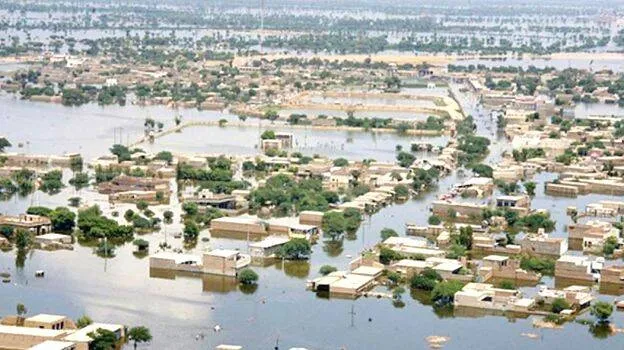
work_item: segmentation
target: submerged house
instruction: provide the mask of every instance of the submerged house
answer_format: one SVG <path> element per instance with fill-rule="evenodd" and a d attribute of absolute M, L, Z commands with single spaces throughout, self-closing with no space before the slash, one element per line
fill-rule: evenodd
<path fill-rule="evenodd" d="M 557 260 L 555 266 L 555 277 L 581 281 L 594 282 L 600 280 L 600 270 L 602 270 L 604 258 L 599 258 L 592 262 L 587 256 L 578 256 L 564 255 Z"/>
<path fill-rule="evenodd" d="M 337 271 L 310 281 L 308 281 L 308 288 L 317 292 L 327 292 L 331 295 L 351 297 L 356 297 L 369 290 L 375 285 L 375 280 L 383 273 L 383 268 L 379 267 L 362 265 L 357 267 L 350 272 L 342 271 Z"/>
<path fill-rule="evenodd" d="M 23 229 L 33 233 L 36 235 L 41 235 L 46 234 L 51 232 L 52 224 L 50 218 L 42 216 L 36 215 L 24 214 L 16 216 L 4 216 L 0 215 L 0 226 L 6 226 L 11 227 L 15 229 Z"/>
<path fill-rule="evenodd" d="M 251 263 L 251 257 L 236 250 L 220 249 L 217 249 L 204 253 L 201 257 L 196 255 L 162 252 L 150 256 L 150 268 L 211 274 L 235 277 L 239 271 L 247 266 Z"/>
<path fill-rule="evenodd" d="M 520 267 L 520 260 L 511 258 L 506 256 L 496 255 L 490 255 L 483 258 L 483 266 L 481 266 L 478 273 L 482 278 L 484 282 L 492 278 L 496 278 L 534 282 L 537 283 L 542 278 L 541 274 L 525 270 Z"/>
<path fill-rule="evenodd" d="M 517 290 L 513 290 L 497 288 L 490 284 L 480 283 L 469 283 L 463 287 L 461 291 L 456 292 L 454 298 L 454 304 L 456 308 L 461 307 L 467 307 L 491 310 L 506 311 L 525 312 L 529 312 L 534 305 L 535 301 L 533 299 L 523 298 L 521 292 Z"/>

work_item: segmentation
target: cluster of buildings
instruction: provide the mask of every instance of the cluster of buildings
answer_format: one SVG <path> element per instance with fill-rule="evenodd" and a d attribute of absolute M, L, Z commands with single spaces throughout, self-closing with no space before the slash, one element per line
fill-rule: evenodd
<path fill-rule="evenodd" d="M 40 350 L 87 350 L 91 349 L 92 337 L 88 334 L 95 333 L 100 329 L 102 329 L 112 332 L 115 336 L 119 344 L 123 343 L 126 334 L 126 330 L 125 326 L 116 324 L 94 323 L 82 328 L 78 328 L 74 322 L 66 316 L 46 314 L 39 314 L 31 317 L 23 318 L 16 316 L 8 316 L 0 320 L 0 347 L 8 349 L 21 350 L 31 349 Z"/>

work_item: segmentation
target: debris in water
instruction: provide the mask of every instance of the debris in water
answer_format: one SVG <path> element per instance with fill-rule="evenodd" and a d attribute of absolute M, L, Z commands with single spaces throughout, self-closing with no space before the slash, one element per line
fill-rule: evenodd
<path fill-rule="evenodd" d="M 437 349 L 439 349 L 446 343 L 450 340 L 450 337 L 444 336 L 436 336 L 432 335 L 425 338 L 430 348 Z"/>

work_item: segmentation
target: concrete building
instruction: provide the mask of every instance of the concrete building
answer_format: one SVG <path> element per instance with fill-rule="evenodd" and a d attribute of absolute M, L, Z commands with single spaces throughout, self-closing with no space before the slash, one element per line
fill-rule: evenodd
<path fill-rule="evenodd" d="M 0 226 L 7 226 L 11 227 L 15 229 L 23 229 L 33 233 L 36 235 L 42 235 L 51 232 L 51 220 L 47 217 L 35 215 L 25 214 L 21 214 L 17 216 L 0 216 Z"/>
<path fill-rule="evenodd" d="M 254 242 L 248 245 L 250 249 L 249 251 L 251 256 L 255 258 L 266 258 L 275 257 L 276 255 L 283 245 L 289 241 L 289 237 L 279 236 L 272 236 L 266 238 L 259 242 Z"/>
<path fill-rule="evenodd" d="M 521 244 L 520 244 L 522 252 L 533 255 L 550 256 L 558 257 L 564 254 L 568 251 L 568 243 L 567 239 L 550 237 L 544 233 L 539 233 L 536 235 L 530 235 L 521 240 Z"/>
<path fill-rule="evenodd" d="M 76 329 L 75 323 L 70 319 L 65 316 L 57 315 L 43 314 L 40 314 L 24 319 L 24 327 L 28 327 L 44 329 L 60 330 L 67 329 Z"/>
<path fill-rule="evenodd" d="M 541 277 L 541 274 L 524 270 L 520 268 L 520 260 L 498 255 L 490 255 L 483 258 L 483 265 L 479 270 L 478 274 L 486 281 L 492 278 L 508 279 L 514 281 L 527 281 L 536 283 L 540 281 Z"/>
<path fill-rule="evenodd" d="M 546 286 L 541 286 L 536 296 L 536 301 L 540 301 L 550 305 L 557 299 L 564 299 L 568 302 L 570 306 L 576 309 L 581 309 L 589 306 L 592 300 L 594 299 L 592 295 L 589 287 L 581 286 L 576 286 L 572 285 L 561 290 L 551 289 Z"/>
<path fill-rule="evenodd" d="M 224 217 L 212 220 L 210 230 L 213 232 L 224 234 L 261 235 L 286 235 L 292 238 L 305 238 L 309 239 L 319 233 L 318 227 L 313 225 L 308 225 L 299 223 L 300 219 L 296 218 L 275 218 L 263 220 L 255 216 L 246 215 L 235 217 Z"/>
<path fill-rule="evenodd" d="M 437 257 L 430 257 L 423 261 L 419 260 L 405 259 L 399 261 L 392 264 L 389 269 L 405 275 L 409 278 L 414 275 L 419 274 L 427 268 L 433 269 L 435 271 L 445 280 L 457 280 L 465 282 L 473 281 L 474 276 L 470 271 L 466 269 L 465 264 L 457 260 Z"/>
<path fill-rule="evenodd" d="M 407 257 L 443 257 L 447 254 L 444 251 L 434 247 L 429 247 L 426 239 L 422 239 L 407 237 L 390 237 L 381 244 L 386 247 Z"/>
<path fill-rule="evenodd" d="M 72 342 L 64 341 L 47 340 L 29 348 L 29 350 L 77 350 L 76 344 Z"/>
<path fill-rule="evenodd" d="M 193 255 L 164 252 L 156 253 L 150 257 L 150 269 L 170 270 L 191 272 L 221 275 L 235 277 L 239 271 L 247 266 L 251 263 L 251 258 L 248 254 L 243 254 L 236 250 L 217 249 L 204 253 L 201 257 Z"/>
<path fill-rule="evenodd" d="M 504 311 L 529 312 L 534 305 L 534 299 L 523 298 L 521 292 L 517 290 L 512 290 L 497 288 L 490 284 L 480 283 L 467 283 L 460 292 L 455 293 L 454 304 L 456 308 L 463 307 L 479 308 L 480 309 Z"/>
<path fill-rule="evenodd" d="M 601 284 L 608 284 L 622 286 L 624 287 L 624 266 L 613 266 L 603 267 L 600 273 L 601 275 L 600 280 Z"/>
<path fill-rule="evenodd" d="M 610 223 L 605 221 L 592 220 L 583 224 L 575 223 L 568 225 L 568 239 L 570 248 L 575 250 L 594 251 L 601 251 L 606 240 L 610 237 L 619 238 L 619 230 Z"/>
<path fill-rule="evenodd" d="M 382 274 L 383 269 L 379 267 L 369 266 L 360 266 L 349 272 L 341 271 L 337 271 L 316 279 L 308 281 L 308 288 L 318 292 L 327 292 L 331 295 L 352 297 L 356 297 L 360 295 L 364 292 L 371 289 L 375 284 L 375 280 Z"/>
<path fill-rule="evenodd" d="M 443 201 L 439 200 L 432 203 L 432 210 L 433 214 L 443 217 L 448 217 L 451 213 L 455 213 L 459 219 L 460 217 L 468 218 L 475 217 L 480 218 L 483 211 L 489 207 L 484 204 L 480 204 L 457 202 L 451 202 Z"/>
<path fill-rule="evenodd" d="M 508 195 L 506 196 L 500 196 L 496 198 L 496 207 L 498 208 L 510 210 L 518 213 L 522 215 L 528 213 L 530 209 L 530 200 L 529 196 L 525 195 Z"/>
<path fill-rule="evenodd" d="M 557 260 L 555 266 L 555 278 L 563 278 L 573 280 L 593 282 L 597 281 L 601 278 L 599 272 L 602 268 L 602 263 L 598 261 L 593 262 L 586 256 L 578 256 L 564 255 Z"/>

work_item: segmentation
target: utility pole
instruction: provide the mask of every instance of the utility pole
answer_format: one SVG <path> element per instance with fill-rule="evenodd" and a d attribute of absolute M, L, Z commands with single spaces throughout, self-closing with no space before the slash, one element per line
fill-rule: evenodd
<path fill-rule="evenodd" d="M 351 311 L 349 313 L 351 317 L 351 323 L 350 327 L 354 327 L 354 317 L 356 314 L 354 310 L 354 306 L 352 303 L 351 307 Z"/>
<path fill-rule="evenodd" d="M 260 19 L 260 34 L 259 45 L 259 49 L 261 56 L 263 53 L 263 46 L 264 26 L 264 5 L 265 0 L 261 0 Z"/>

